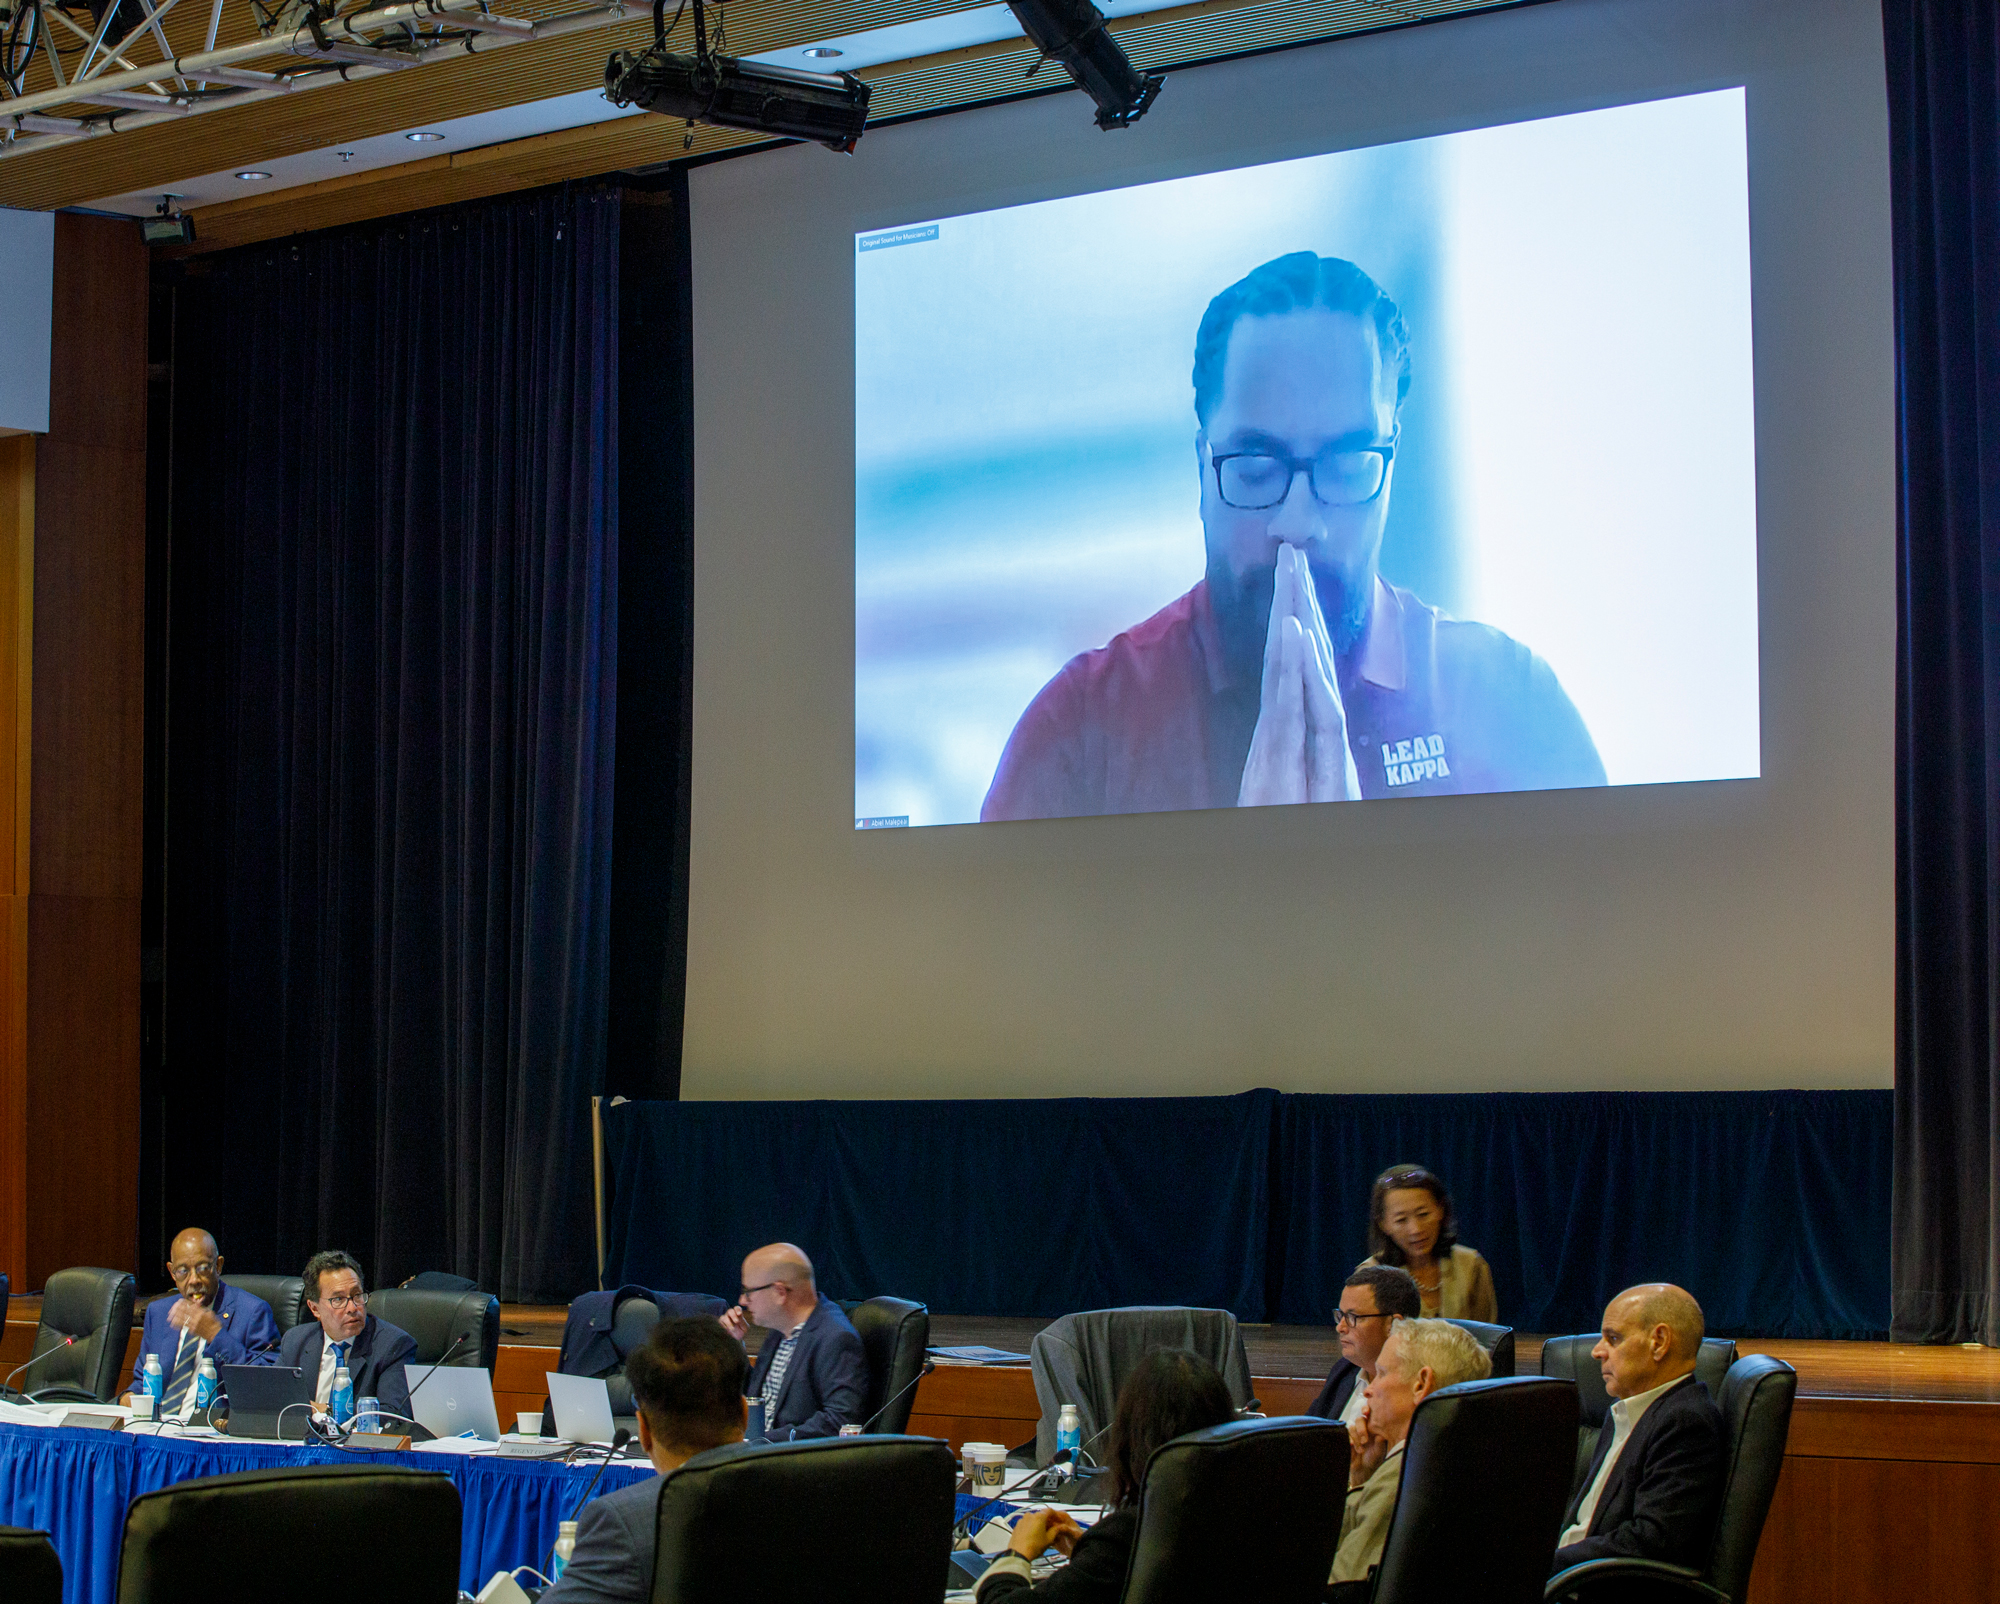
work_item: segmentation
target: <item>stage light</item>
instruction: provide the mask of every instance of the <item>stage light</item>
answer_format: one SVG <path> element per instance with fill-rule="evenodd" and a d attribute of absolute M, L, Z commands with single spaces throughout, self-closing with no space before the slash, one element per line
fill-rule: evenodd
<path fill-rule="evenodd" d="M 272 176 L 268 171 L 256 170 L 240 170 L 233 175 L 240 181 L 256 181 L 267 180 Z"/>
<path fill-rule="evenodd" d="M 606 64 L 605 95 L 615 106 L 636 105 L 645 110 L 687 121 L 818 142 L 833 150 L 851 153 L 865 127 L 870 87 L 850 73 L 825 74 L 763 64 L 714 53 L 709 49 L 702 0 L 692 0 L 696 49 L 692 55 L 667 51 L 661 6 L 655 5 L 655 45 L 642 52 L 615 52 Z"/>
<path fill-rule="evenodd" d="M 1144 114 L 1165 82 L 1161 74 L 1141 74 L 1106 27 L 1104 16 L 1090 0 L 1006 0 L 1030 41 L 1040 50 L 1043 60 L 1056 60 L 1098 107 L 1095 120 L 1099 129 L 1125 128 Z"/>

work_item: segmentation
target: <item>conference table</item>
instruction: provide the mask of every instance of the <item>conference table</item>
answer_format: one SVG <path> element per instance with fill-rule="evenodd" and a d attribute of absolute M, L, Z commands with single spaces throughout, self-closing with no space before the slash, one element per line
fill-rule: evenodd
<path fill-rule="evenodd" d="M 557 1539 L 559 1522 L 573 1517 L 602 1461 L 594 1457 L 575 1463 L 433 1449 L 365 1454 L 319 1446 L 209 1436 L 0 1424 L 0 1524 L 49 1531 L 64 1568 L 64 1604 L 114 1604 L 127 1508 L 140 1495 L 187 1480 L 212 1475 L 301 1465 L 375 1463 L 448 1475 L 459 1490 L 462 1507 L 460 1587 L 474 1593 L 498 1570 L 542 1564 Z M 634 1459 L 605 1466 L 599 1493 L 654 1475 L 650 1463 Z"/>

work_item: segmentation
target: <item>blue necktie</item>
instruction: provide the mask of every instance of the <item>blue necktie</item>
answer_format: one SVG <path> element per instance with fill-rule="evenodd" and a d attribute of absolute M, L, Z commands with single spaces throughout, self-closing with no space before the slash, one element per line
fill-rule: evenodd
<path fill-rule="evenodd" d="M 178 1416 L 185 1410 L 196 1374 L 199 1341 L 187 1333 L 183 1332 L 171 1375 L 164 1393 L 166 1414 Z"/>
<path fill-rule="evenodd" d="M 334 1361 L 334 1374 L 328 1378 L 327 1396 L 323 1401 L 330 1404 L 334 1387 L 337 1381 L 337 1374 L 340 1369 L 345 1367 L 347 1354 L 351 1344 L 350 1340 L 331 1343 Z"/>

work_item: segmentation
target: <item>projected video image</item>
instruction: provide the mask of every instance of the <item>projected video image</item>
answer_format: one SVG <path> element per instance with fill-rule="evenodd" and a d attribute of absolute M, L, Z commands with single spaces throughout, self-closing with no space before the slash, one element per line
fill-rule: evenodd
<path fill-rule="evenodd" d="M 1751 305 L 1743 92 L 1731 89 L 924 222 L 856 236 L 856 826 L 860 828 L 1712 780 L 1760 773 Z"/>

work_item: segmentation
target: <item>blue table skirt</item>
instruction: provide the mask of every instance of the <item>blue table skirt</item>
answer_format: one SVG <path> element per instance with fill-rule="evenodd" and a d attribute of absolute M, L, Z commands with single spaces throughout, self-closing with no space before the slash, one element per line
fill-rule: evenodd
<path fill-rule="evenodd" d="M 85 1430 L 0 1425 L 0 1524 L 49 1531 L 64 1567 L 64 1604 L 114 1604 L 126 1510 L 135 1497 L 181 1481 L 214 1475 L 303 1464 L 356 1464 L 365 1456 L 324 1448 Z M 450 1454 L 384 1453 L 367 1455 L 364 1460 L 448 1475 L 459 1489 L 462 1505 L 460 1586 L 475 1593 L 496 1570 L 541 1564 L 556 1540 L 560 1521 L 572 1518 L 598 1465 Z M 606 1467 L 600 1493 L 652 1476 L 652 1466 L 640 1461 Z"/>

